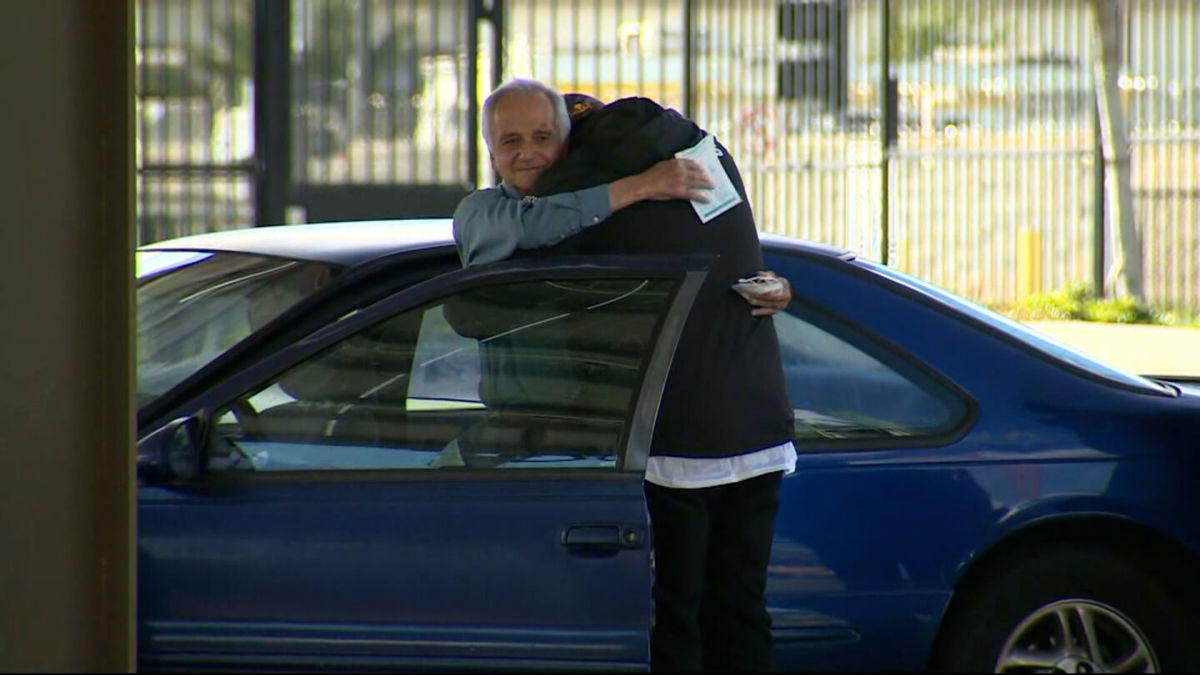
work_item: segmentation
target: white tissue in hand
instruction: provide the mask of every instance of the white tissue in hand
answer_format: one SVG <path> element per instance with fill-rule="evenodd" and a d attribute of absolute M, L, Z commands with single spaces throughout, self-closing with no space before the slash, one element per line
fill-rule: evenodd
<path fill-rule="evenodd" d="M 742 278 L 732 285 L 732 289 L 747 298 L 751 298 L 781 290 L 783 287 L 782 283 L 778 278 L 764 275 L 758 275 L 753 277 Z"/>

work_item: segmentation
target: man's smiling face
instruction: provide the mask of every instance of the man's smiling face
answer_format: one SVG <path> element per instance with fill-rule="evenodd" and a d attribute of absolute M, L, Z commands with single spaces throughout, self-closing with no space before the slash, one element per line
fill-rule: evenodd
<path fill-rule="evenodd" d="M 555 125 L 555 116 L 553 106 L 545 96 L 538 94 L 510 94 L 497 101 L 493 110 L 493 144 L 491 149 L 493 166 L 506 183 L 523 195 L 530 191 L 542 172 L 557 161 L 565 150 L 566 140 L 560 138 Z"/>

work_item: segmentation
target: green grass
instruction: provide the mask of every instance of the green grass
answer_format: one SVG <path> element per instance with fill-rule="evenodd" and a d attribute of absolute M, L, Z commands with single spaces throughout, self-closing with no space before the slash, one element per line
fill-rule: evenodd
<path fill-rule="evenodd" d="M 1067 320 L 1115 323 L 1190 326 L 1200 327 L 1200 318 L 1173 310 L 1148 306 L 1131 298 L 1102 298 L 1096 295 L 1089 284 L 1079 284 L 1054 292 L 1034 295 L 1021 302 L 1011 306 L 995 306 L 996 310 L 1020 320 Z"/>

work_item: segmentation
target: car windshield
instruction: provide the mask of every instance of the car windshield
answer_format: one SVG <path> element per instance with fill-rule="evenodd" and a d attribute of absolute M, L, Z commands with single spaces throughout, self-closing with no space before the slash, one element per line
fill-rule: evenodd
<path fill-rule="evenodd" d="M 137 252 L 137 387 L 139 407 L 170 389 L 332 278 L 336 270 L 328 264 L 239 253 L 165 250 L 150 250 Z"/>
<path fill-rule="evenodd" d="M 1173 389 L 1166 385 L 1127 371 L 1091 356 L 1036 330 L 1021 322 L 984 307 L 929 283 L 886 266 L 867 260 L 860 261 L 882 275 L 934 297 L 962 312 L 989 325 L 998 330 L 1053 357 L 1107 379 L 1129 386 L 1150 390 L 1156 393 L 1174 393 Z"/>

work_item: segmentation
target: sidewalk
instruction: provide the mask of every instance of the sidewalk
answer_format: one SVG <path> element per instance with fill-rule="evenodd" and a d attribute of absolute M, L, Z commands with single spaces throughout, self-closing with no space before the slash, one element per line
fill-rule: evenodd
<path fill-rule="evenodd" d="M 1200 376 L 1200 328 L 1071 321 L 1027 321 L 1028 325 L 1096 357 L 1139 374 Z"/>

